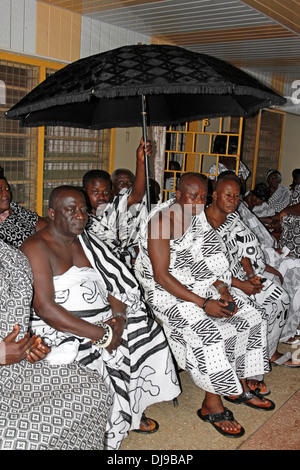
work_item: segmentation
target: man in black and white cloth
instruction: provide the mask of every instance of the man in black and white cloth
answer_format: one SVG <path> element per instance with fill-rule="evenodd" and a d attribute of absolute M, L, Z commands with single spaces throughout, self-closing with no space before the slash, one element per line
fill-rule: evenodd
<path fill-rule="evenodd" d="M 99 239 L 85 231 L 88 216 L 86 203 L 83 193 L 77 188 L 62 186 L 52 191 L 49 202 L 49 225 L 25 241 L 22 246 L 22 250 L 29 259 L 33 272 L 35 293 L 33 301 L 34 313 L 32 328 L 36 334 L 41 335 L 51 348 L 51 353 L 46 357 L 50 364 L 57 364 L 78 362 L 99 373 L 110 392 L 113 401 L 106 431 L 105 449 L 117 449 L 130 430 L 149 433 L 157 430 L 157 423 L 153 420 L 143 417 L 144 410 L 151 404 L 175 398 L 180 392 L 177 376 L 166 340 L 161 328 L 153 319 L 148 317 L 145 305 L 141 299 L 138 283 L 128 270 L 109 250 Z"/>

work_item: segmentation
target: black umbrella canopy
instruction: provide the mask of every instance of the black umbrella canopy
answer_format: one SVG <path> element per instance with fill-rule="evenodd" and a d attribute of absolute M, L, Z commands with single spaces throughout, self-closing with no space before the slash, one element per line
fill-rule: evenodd
<path fill-rule="evenodd" d="M 57 125 L 96 129 L 119 127 L 137 127 L 142 125 L 141 97 L 147 101 L 147 125 L 157 125 L 164 126 L 211 117 L 230 116 L 238 116 L 245 117 L 255 113 L 260 109 L 285 104 L 286 100 L 251 76 L 228 63 L 208 55 L 196 53 L 176 46 L 164 45 L 135 45 L 125 46 L 81 59 L 66 66 L 45 80 L 21 100 L 6 113 L 7 118 L 20 120 L 22 124 L 28 126 Z"/>

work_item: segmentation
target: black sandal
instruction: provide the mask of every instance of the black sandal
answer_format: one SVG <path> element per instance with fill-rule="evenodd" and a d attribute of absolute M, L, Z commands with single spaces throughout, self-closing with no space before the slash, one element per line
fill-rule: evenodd
<path fill-rule="evenodd" d="M 155 425 L 155 427 L 151 430 L 133 429 L 132 431 L 137 433 L 144 434 L 152 434 L 158 431 L 159 427 L 159 424 L 155 420 L 151 418 L 147 418 L 143 413 L 141 418 L 141 422 L 143 419 L 144 421 L 148 420 L 148 422 L 150 421 L 154 423 Z"/>
<path fill-rule="evenodd" d="M 240 437 L 244 435 L 245 431 L 243 427 L 242 426 L 240 432 L 235 432 L 225 431 L 219 426 L 215 424 L 215 423 L 223 421 L 229 421 L 233 422 L 234 421 L 234 417 L 232 412 L 226 408 L 224 408 L 224 411 L 220 413 L 213 413 L 206 415 L 202 415 L 201 410 L 200 408 L 197 412 L 198 417 L 202 420 L 202 421 L 210 423 L 218 432 L 224 436 L 229 437 L 236 438 Z"/>
<path fill-rule="evenodd" d="M 232 398 L 225 396 L 224 395 L 224 399 L 231 403 L 238 404 L 242 404 L 248 406 L 252 408 L 261 410 L 268 411 L 274 410 L 275 406 L 274 402 L 268 399 L 266 399 L 259 393 L 258 389 L 254 390 L 251 390 L 243 393 L 237 397 L 236 398 Z M 267 402 L 271 405 L 267 406 L 263 406 L 255 405 L 248 402 L 252 399 L 254 398 L 257 397 L 264 401 L 265 402 Z"/>

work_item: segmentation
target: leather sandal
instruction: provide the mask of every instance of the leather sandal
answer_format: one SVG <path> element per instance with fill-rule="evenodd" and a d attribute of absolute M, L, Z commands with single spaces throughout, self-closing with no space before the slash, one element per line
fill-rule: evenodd
<path fill-rule="evenodd" d="M 252 408 L 260 410 L 269 411 L 274 410 L 275 406 L 274 402 L 268 399 L 266 399 L 261 395 L 257 389 L 255 391 L 251 390 L 243 393 L 237 397 L 236 398 L 232 398 L 225 396 L 223 398 L 231 403 L 238 404 L 242 404 Z M 251 399 L 256 398 L 256 397 L 262 400 L 262 405 L 262 406 L 257 405 L 249 402 Z M 266 406 L 263 405 L 264 403 Z"/>
<path fill-rule="evenodd" d="M 250 379 L 249 382 L 247 379 L 247 384 L 249 388 L 253 391 L 258 390 L 258 392 L 261 394 L 259 395 L 265 396 L 270 395 L 271 392 L 269 388 L 263 381 L 253 380 Z M 257 384 L 256 386 L 252 385 L 251 382 L 256 382 Z"/>
<path fill-rule="evenodd" d="M 224 408 L 224 411 L 220 413 L 213 413 L 206 415 L 202 415 L 201 410 L 200 408 L 197 412 L 198 417 L 202 420 L 202 421 L 210 423 L 218 432 L 224 436 L 229 437 L 236 438 L 240 437 L 244 435 L 245 431 L 243 427 L 238 431 L 226 431 L 216 424 L 215 423 L 223 421 L 229 421 L 233 422 L 234 421 L 234 417 L 232 412 L 226 408 Z"/>

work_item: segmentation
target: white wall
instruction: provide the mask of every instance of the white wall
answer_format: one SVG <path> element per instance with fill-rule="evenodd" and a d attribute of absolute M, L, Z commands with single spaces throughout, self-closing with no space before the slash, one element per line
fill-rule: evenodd
<path fill-rule="evenodd" d="M 83 16 L 81 26 L 82 27 L 81 34 L 81 49 L 80 54 L 81 58 L 84 57 L 126 45 L 138 44 L 140 42 L 144 44 L 150 44 L 151 37 L 114 26 Z"/>
<path fill-rule="evenodd" d="M 1 5 L 0 18 L 0 49 L 7 51 L 17 52 L 32 55 L 34 55 L 36 51 L 36 0 L 0 0 Z"/>

